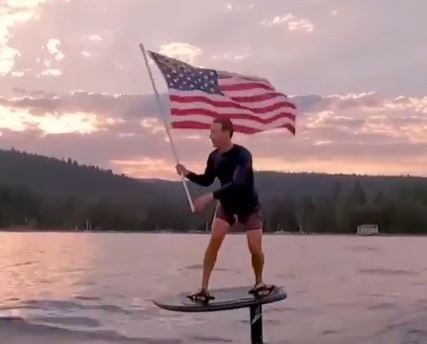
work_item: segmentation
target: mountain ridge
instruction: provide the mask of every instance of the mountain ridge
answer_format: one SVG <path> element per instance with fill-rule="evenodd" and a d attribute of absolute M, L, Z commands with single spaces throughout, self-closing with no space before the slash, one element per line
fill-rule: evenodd
<path fill-rule="evenodd" d="M 119 228 L 129 227 L 135 230 L 142 227 L 199 228 L 212 218 L 213 205 L 200 214 L 191 214 L 181 180 L 176 181 L 158 178 L 134 178 L 92 165 L 82 165 L 70 158 L 62 159 L 11 149 L 0 151 L 0 210 L 0 225 L 26 223 L 31 219 L 39 226 L 56 225 L 81 228 L 88 219 L 98 227 Z M 294 230 L 302 226 L 301 214 L 308 211 L 319 212 L 324 211 L 324 216 L 336 219 L 343 216 L 341 212 L 349 212 L 350 216 L 357 211 L 362 211 L 351 224 L 345 224 L 348 231 L 360 222 L 382 221 L 389 227 L 387 216 L 397 216 L 399 204 L 408 204 L 408 211 L 414 213 L 419 220 L 420 225 L 424 220 L 423 212 L 427 213 L 427 178 L 418 176 L 392 176 L 348 174 L 340 173 L 333 174 L 308 172 L 255 171 L 255 182 L 270 228 L 285 226 Z M 220 186 L 217 180 L 211 187 L 204 188 L 188 182 L 190 193 L 193 199 L 199 195 Z M 337 229 L 338 224 L 334 222 L 327 225 Z M 389 207 L 385 216 L 384 207 Z M 313 230 L 318 226 L 312 223 Z"/>

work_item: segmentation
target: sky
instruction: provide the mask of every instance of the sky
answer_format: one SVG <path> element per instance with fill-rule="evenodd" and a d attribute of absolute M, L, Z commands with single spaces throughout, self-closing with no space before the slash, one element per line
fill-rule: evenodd
<path fill-rule="evenodd" d="M 268 131 L 252 135 L 236 134 L 233 140 L 251 150 L 255 169 L 291 172 L 350 173 L 374 175 L 408 175 L 427 176 L 427 23 L 425 19 L 427 4 L 426 0 L 234 0 L 168 0 L 0 0 L 0 148 L 18 150 L 77 161 L 82 164 L 94 165 L 136 178 L 159 178 L 176 180 L 175 161 L 163 122 L 169 120 L 166 82 L 151 60 L 149 64 L 165 112 L 160 112 L 139 44 L 150 50 L 180 59 L 195 66 L 256 75 L 268 79 L 278 91 L 287 94 L 297 105 L 296 136 L 291 135 L 286 129 Z M 203 172 L 207 156 L 212 149 L 208 130 L 173 129 L 171 133 L 180 161 L 195 172 Z"/>

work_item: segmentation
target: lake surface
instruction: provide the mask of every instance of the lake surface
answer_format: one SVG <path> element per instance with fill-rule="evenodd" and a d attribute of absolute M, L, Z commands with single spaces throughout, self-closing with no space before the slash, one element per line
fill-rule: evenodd
<path fill-rule="evenodd" d="M 198 289 L 200 282 L 202 257 L 209 236 L 201 234 L 44 233 L 16 233 L 0 233 L 0 343 L 196 343 L 249 343 L 249 309 L 207 313 L 178 313 L 159 309 L 152 303 L 152 299 Z M 266 343 L 301 344 L 427 343 L 427 237 L 385 237 L 265 235 L 263 243 L 266 257 L 265 282 L 282 285 L 288 294 L 287 300 L 263 306 L 264 339 Z M 227 236 L 222 248 L 211 281 L 211 288 L 252 285 L 253 279 L 245 235 L 237 234 Z"/>

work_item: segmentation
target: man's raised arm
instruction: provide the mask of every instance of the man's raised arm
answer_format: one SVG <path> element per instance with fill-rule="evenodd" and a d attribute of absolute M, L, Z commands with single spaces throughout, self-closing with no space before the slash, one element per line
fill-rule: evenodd
<path fill-rule="evenodd" d="M 209 186 L 214 182 L 215 178 L 214 167 L 210 156 L 207 161 L 207 164 L 205 170 L 203 174 L 197 174 L 193 172 L 186 169 L 185 168 L 185 167 L 181 165 L 177 165 L 177 169 L 178 173 L 183 173 L 185 177 L 186 177 L 191 181 L 199 185 L 204 186 Z"/>

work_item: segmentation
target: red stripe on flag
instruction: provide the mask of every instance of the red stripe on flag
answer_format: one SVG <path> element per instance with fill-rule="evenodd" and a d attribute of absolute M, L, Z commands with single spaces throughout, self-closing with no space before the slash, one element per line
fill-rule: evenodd
<path fill-rule="evenodd" d="M 210 129 L 211 125 L 207 123 L 203 123 L 194 121 L 182 121 L 178 122 L 172 122 L 171 124 L 172 128 L 181 129 Z M 237 124 L 234 124 L 234 130 L 241 133 L 248 134 L 254 134 L 263 130 L 245 126 Z M 285 124 L 271 129 L 284 128 L 288 129 L 295 136 L 295 127 L 290 124 Z"/>
<path fill-rule="evenodd" d="M 208 117 L 216 118 L 220 116 L 222 117 L 226 117 L 230 119 L 245 119 L 254 121 L 260 123 L 265 124 L 269 124 L 279 119 L 284 118 L 288 118 L 291 120 L 295 120 L 296 115 L 286 112 L 282 112 L 273 116 L 264 118 L 265 117 L 261 117 L 240 113 L 225 113 L 217 112 L 205 109 L 196 108 L 192 109 L 183 109 L 171 108 L 171 114 L 176 116 L 197 115 L 210 116 Z"/>
<path fill-rule="evenodd" d="M 228 101 L 219 101 L 213 100 L 207 97 L 199 96 L 183 96 L 171 95 L 170 100 L 174 102 L 182 103 L 201 102 L 209 104 L 213 106 L 222 107 L 241 109 L 249 110 L 255 113 L 263 113 L 273 111 L 281 108 L 282 107 L 287 107 L 295 109 L 295 105 L 289 102 L 283 101 L 264 107 L 252 108 L 241 105 L 236 102 Z"/>

